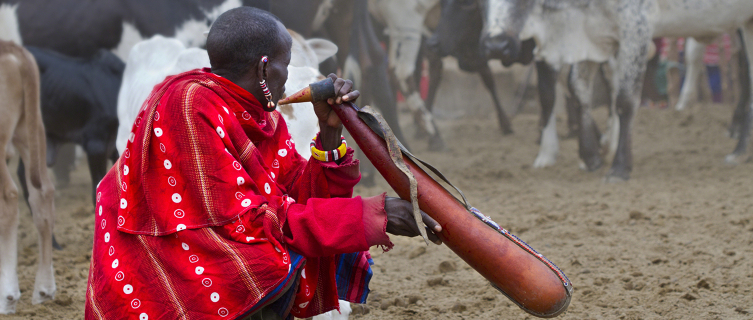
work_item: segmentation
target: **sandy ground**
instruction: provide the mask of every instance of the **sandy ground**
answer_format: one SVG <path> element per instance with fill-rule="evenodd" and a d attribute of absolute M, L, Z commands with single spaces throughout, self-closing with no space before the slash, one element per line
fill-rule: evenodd
<path fill-rule="evenodd" d="M 553 168 L 531 169 L 537 150 L 537 108 L 534 100 L 513 120 L 515 135 L 502 137 L 490 107 L 482 102 L 467 107 L 486 111 L 438 121 L 449 148 L 443 153 L 427 153 L 425 141 L 410 141 L 417 155 L 429 160 L 465 191 L 471 203 L 559 265 L 574 283 L 575 290 L 570 308 L 560 319 L 749 319 L 753 317 L 753 214 L 753 163 L 730 167 L 721 161 L 735 143 L 724 136 L 732 106 L 706 105 L 681 113 L 670 110 L 640 109 L 634 131 L 635 168 L 631 180 L 621 184 L 605 184 L 601 181 L 607 168 L 589 174 L 578 169 L 576 140 L 562 140 L 558 162 Z M 396 247 L 388 253 L 372 249 L 375 263 L 369 303 L 364 307 L 355 307 L 358 319 L 533 319 L 493 288 L 444 246 L 425 246 L 419 239 L 393 238 Z M 56 300 L 39 305 L 30 305 L 37 256 L 36 235 L 27 207 L 22 205 L 19 247 L 19 277 L 22 295 L 16 314 L 1 319 L 83 319 L 85 289 L 92 241 L 93 210 L 89 194 L 90 182 L 86 166 L 81 164 L 73 175 L 71 185 L 56 193 L 56 237 L 66 248 L 53 254 L 58 288 Z M 389 188 L 381 179 L 374 188 L 357 187 L 356 193 L 371 196 Z M 598 123 L 604 123 L 605 110 L 597 110 Z M 564 119 L 559 119 L 560 135 L 564 135 Z"/>

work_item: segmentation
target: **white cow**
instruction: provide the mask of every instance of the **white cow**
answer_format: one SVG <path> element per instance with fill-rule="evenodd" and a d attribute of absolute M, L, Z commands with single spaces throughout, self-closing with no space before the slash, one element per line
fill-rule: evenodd
<path fill-rule="evenodd" d="M 139 110 L 154 86 L 164 80 L 167 76 L 198 68 L 209 67 L 209 59 L 205 50 L 196 48 L 187 49 L 180 41 L 157 35 L 150 39 L 136 44 L 130 52 L 118 98 L 118 116 L 120 123 L 116 144 L 118 151 L 122 153 Z M 321 39 L 305 39 L 291 30 L 294 41 L 289 69 L 289 81 L 286 85 L 286 93 L 291 94 L 322 76 L 317 69 L 319 62 L 337 53 L 337 47 L 331 42 Z M 312 107 L 310 103 L 292 107 L 281 107 L 282 114 L 288 124 L 294 140 L 304 142 L 312 138 L 318 131 L 318 123 Z M 310 157 L 309 143 L 298 143 L 295 148 L 305 157 Z"/>
<path fill-rule="evenodd" d="M 398 88 L 405 98 L 408 107 L 413 112 L 420 129 L 424 131 L 430 135 L 430 150 L 441 150 L 444 146 L 444 142 L 434 122 L 432 114 L 421 97 L 417 84 L 420 79 L 414 79 L 415 70 L 423 35 L 429 35 L 430 31 L 425 29 L 425 21 L 430 11 L 436 9 L 439 5 L 439 0 L 369 0 L 368 5 L 370 12 L 375 19 L 386 26 L 385 33 L 389 36 L 388 57 L 390 71 L 397 81 Z"/>
<path fill-rule="evenodd" d="M 0 111 L 0 314 L 14 313 L 20 294 L 17 273 L 17 238 L 19 191 L 11 177 L 7 164 L 9 146 L 13 145 L 22 160 L 28 167 L 24 178 L 28 186 L 29 196 L 28 200 L 39 237 L 39 260 L 31 303 L 37 304 L 54 298 L 56 287 L 52 259 L 52 239 L 54 220 L 54 187 L 47 173 L 45 160 L 46 156 L 45 135 L 40 106 L 40 80 L 37 66 L 32 55 L 20 46 L 10 42 L 0 41 L 0 100 L 2 104 Z"/>
<path fill-rule="evenodd" d="M 632 169 L 631 132 L 633 118 L 639 104 L 642 84 L 650 44 L 653 37 L 692 37 L 696 39 L 706 39 L 735 28 L 742 28 L 745 43 L 753 43 L 753 6 L 749 0 L 571 0 L 486 0 L 484 43 L 488 49 L 500 51 L 504 55 L 516 55 L 519 50 L 521 39 L 535 39 L 537 46 L 537 56 L 553 66 L 574 65 L 569 84 L 582 108 L 580 146 L 579 154 L 589 170 L 594 170 L 604 164 L 599 151 L 598 132 L 590 115 L 592 91 L 599 64 L 613 59 L 612 94 L 612 107 L 618 117 L 618 142 L 611 168 L 606 176 L 608 181 L 628 180 Z M 748 134 L 741 134 L 741 140 L 734 152 L 727 157 L 727 161 L 735 161 L 746 152 Z M 753 47 L 747 46 L 746 51 L 749 60 L 753 55 Z"/>

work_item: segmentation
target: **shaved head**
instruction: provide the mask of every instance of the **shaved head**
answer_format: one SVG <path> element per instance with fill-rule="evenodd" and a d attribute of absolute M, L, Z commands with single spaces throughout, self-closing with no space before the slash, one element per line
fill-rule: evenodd
<path fill-rule="evenodd" d="M 223 13 L 212 25 L 207 38 L 206 47 L 209 57 L 212 70 L 221 72 L 230 79 L 242 77 L 256 67 L 256 62 L 260 60 L 262 56 L 277 57 L 289 50 L 292 40 L 277 17 L 266 11 L 251 7 L 238 7 Z"/>

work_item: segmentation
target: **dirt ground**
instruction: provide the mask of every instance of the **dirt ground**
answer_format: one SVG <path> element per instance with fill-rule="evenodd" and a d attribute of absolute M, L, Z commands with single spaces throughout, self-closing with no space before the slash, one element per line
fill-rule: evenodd
<path fill-rule="evenodd" d="M 410 141 L 416 154 L 433 163 L 465 192 L 471 203 L 504 227 L 512 231 L 558 265 L 573 280 L 575 291 L 570 307 L 561 319 L 749 319 L 753 317 L 753 214 L 753 164 L 725 165 L 722 160 L 735 143 L 724 136 L 733 106 L 705 105 L 685 112 L 641 108 L 635 123 L 633 148 L 635 163 L 631 181 L 619 184 L 605 184 L 601 181 L 607 168 L 589 174 L 578 169 L 577 140 L 562 140 L 557 165 L 546 169 L 530 168 L 537 153 L 537 107 L 529 106 L 513 120 L 515 135 L 503 137 L 491 112 L 438 121 L 449 148 L 441 153 L 426 152 L 426 143 L 418 140 Z M 534 319 L 504 297 L 444 246 L 425 246 L 420 239 L 393 238 L 395 249 L 386 253 L 376 248 L 372 250 L 375 262 L 371 296 L 366 307 L 356 307 L 355 319 Z M 58 289 L 56 300 L 39 305 L 30 305 L 37 256 L 36 235 L 27 207 L 22 205 L 19 239 L 19 275 L 22 297 L 15 315 L 0 316 L 0 320 L 21 319 L 81 319 L 92 241 L 93 217 L 88 170 L 80 164 L 67 188 L 60 188 L 56 198 L 57 213 L 55 235 L 65 249 L 53 253 Z M 389 188 L 381 179 L 374 188 L 357 187 L 356 193 L 371 196 Z M 604 124 L 605 110 L 597 111 L 597 119 Z M 566 134 L 562 117 L 559 121 L 560 135 Z"/>

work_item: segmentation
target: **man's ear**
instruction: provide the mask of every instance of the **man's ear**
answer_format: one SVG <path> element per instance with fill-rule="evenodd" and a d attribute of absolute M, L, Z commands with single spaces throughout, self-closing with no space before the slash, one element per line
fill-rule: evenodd
<path fill-rule="evenodd" d="M 267 68 L 269 59 L 268 56 L 262 56 L 260 60 L 258 61 L 257 70 L 257 74 L 260 80 L 264 80 L 267 78 L 268 74 Z"/>

